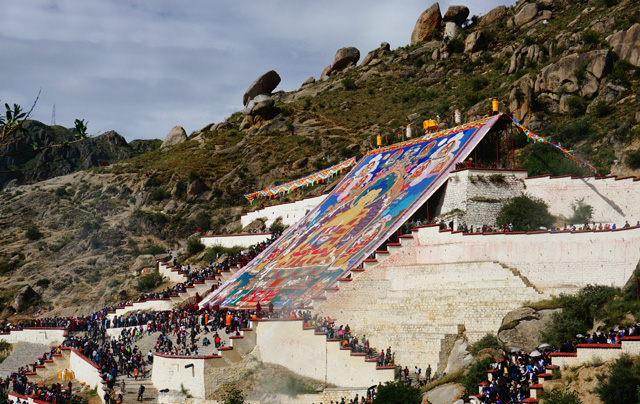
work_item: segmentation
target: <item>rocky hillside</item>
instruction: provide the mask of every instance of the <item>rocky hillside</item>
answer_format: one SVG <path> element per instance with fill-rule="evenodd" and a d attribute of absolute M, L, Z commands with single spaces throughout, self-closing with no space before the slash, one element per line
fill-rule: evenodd
<path fill-rule="evenodd" d="M 640 175 L 640 105 L 637 99 L 640 81 L 640 3 L 633 0 L 542 0 L 535 2 L 520 0 L 514 8 L 501 6 L 481 17 L 471 16 L 465 6 L 450 7 L 443 15 L 437 2 L 418 17 L 414 32 L 407 32 L 407 45 L 393 50 L 385 43 L 361 57 L 360 50 L 348 46 L 337 51 L 335 60 L 292 92 L 275 92 L 281 77 L 273 70 L 256 79 L 243 96 L 245 108 L 221 123 L 211 124 L 188 136 L 177 126 L 161 147 L 107 167 L 98 167 L 0 193 L 0 274 L 3 280 L 0 301 L 9 306 L 17 291 L 29 284 L 59 310 L 89 309 L 132 293 L 136 278 L 128 271 L 139 253 L 179 247 L 198 228 L 217 233 L 240 231 L 240 213 L 251 208 L 243 194 L 298 178 L 353 156 L 365 153 L 381 133 L 388 142 L 396 142 L 407 124 L 420 129 L 424 119 L 439 119 L 441 128 L 452 122 L 454 111 L 459 109 L 466 121 L 489 112 L 491 97 L 499 98 L 502 108 L 535 132 L 576 151 L 576 155 L 597 166 L 602 174 Z M 515 136 L 517 165 L 528 168 L 531 174 L 590 174 L 555 152 Z M 327 191 L 336 181 L 289 194 L 273 203 Z M 115 157 L 90 157 L 80 151 L 59 158 L 65 161 L 98 161 Z M 124 151 L 135 147 L 108 141 L 112 156 L 126 157 Z M 490 153 L 484 159 L 490 164 L 496 156 Z"/>
<path fill-rule="evenodd" d="M 65 128 L 61 126 L 49 126 L 37 121 L 28 121 L 23 124 L 24 134 L 19 142 L 12 143 L 0 149 L 0 189 L 24 184 L 28 184 L 63 175 L 79 170 L 128 159 L 153 150 L 160 146 L 160 140 L 135 140 L 129 143 L 120 135 L 113 130 L 81 142 L 75 143 L 62 147 L 47 148 L 42 150 L 23 153 L 15 152 L 35 149 L 76 140 L 75 130 Z"/>

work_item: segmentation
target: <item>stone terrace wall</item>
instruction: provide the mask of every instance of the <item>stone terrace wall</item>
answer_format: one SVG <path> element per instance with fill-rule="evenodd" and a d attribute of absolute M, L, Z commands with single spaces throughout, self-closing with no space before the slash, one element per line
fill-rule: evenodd
<path fill-rule="evenodd" d="M 455 170 L 449 176 L 442 202 L 438 210 L 433 214 L 440 215 L 446 215 L 443 219 L 447 222 L 455 217 L 454 224 L 456 229 L 458 224 L 465 223 L 470 227 L 478 228 L 485 224 L 491 225 L 495 224 L 496 218 L 502 207 L 510 198 L 520 195 L 524 190 L 524 180 L 527 175 L 526 170 L 476 169 Z M 460 209 L 462 212 L 455 214 L 446 214 Z"/>
<path fill-rule="evenodd" d="M 63 342 L 67 334 L 67 330 L 60 328 L 26 328 L 22 330 L 16 330 L 6 333 L 0 333 L 0 339 L 12 344 L 17 343 L 24 342 L 40 344 L 58 345 Z"/>
<path fill-rule="evenodd" d="M 271 237 L 271 233 L 248 233 L 244 234 L 218 235 L 202 236 L 199 240 L 207 247 L 220 246 L 228 248 L 239 246 L 245 248 L 247 248 L 270 239 Z"/>
<path fill-rule="evenodd" d="M 376 370 L 376 363 L 366 362 L 364 356 L 351 356 L 351 350 L 340 350 L 338 341 L 327 341 L 325 335 L 315 335 L 314 330 L 303 330 L 302 320 L 285 321 L 281 320 L 275 321 L 263 320 L 253 322 L 260 359 L 264 362 L 283 366 L 297 374 L 337 386 L 365 388 L 380 382 L 393 381 L 394 377 L 394 369 L 384 369 Z"/>
<path fill-rule="evenodd" d="M 556 294 L 564 292 L 573 292 L 589 284 L 600 284 L 621 287 L 628 281 L 640 259 L 640 227 L 605 231 L 547 232 L 519 233 L 464 234 L 460 232 L 440 231 L 434 226 L 421 227 L 416 235 L 418 244 L 403 251 L 403 260 L 399 265 L 432 264 L 487 261 L 499 262 L 516 270 L 537 288 L 548 294 Z"/>
<path fill-rule="evenodd" d="M 248 212 L 241 217 L 241 223 L 243 228 L 247 226 L 254 221 L 260 218 L 266 218 L 266 226 L 268 227 L 275 222 L 278 217 L 282 217 L 282 223 L 286 226 L 290 226 L 296 223 L 306 215 L 311 210 L 317 206 L 320 202 L 326 198 L 326 195 L 319 195 L 321 196 L 306 198 L 298 201 L 274 205 Z M 259 206 L 259 200 L 254 202 Z"/>
<path fill-rule="evenodd" d="M 609 177 L 601 178 L 591 177 L 573 178 L 568 176 L 558 177 L 540 176 L 525 179 L 526 191 L 529 195 L 540 198 L 548 203 L 550 212 L 555 215 L 561 215 L 566 218 L 572 217 L 573 212 L 570 205 L 577 200 L 584 198 L 584 202 L 594 207 L 593 221 L 600 223 L 616 223 L 618 228 L 622 227 L 627 219 L 632 226 L 640 219 L 640 205 L 638 201 L 640 194 L 640 178 L 626 177 Z"/>

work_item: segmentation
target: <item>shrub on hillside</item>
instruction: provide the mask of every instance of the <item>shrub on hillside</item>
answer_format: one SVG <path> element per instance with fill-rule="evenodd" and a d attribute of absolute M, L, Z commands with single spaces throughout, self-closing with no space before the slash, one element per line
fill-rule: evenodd
<path fill-rule="evenodd" d="M 497 218 L 497 225 L 502 226 L 513 225 L 515 231 L 529 231 L 536 230 L 541 227 L 549 227 L 554 223 L 554 218 L 548 211 L 548 206 L 543 200 L 523 194 L 520 196 L 511 198 L 502 208 Z"/>
<path fill-rule="evenodd" d="M 207 212 L 201 212 L 199 213 L 198 213 L 195 219 L 195 225 L 202 231 L 206 231 L 210 229 L 211 217 Z"/>
<path fill-rule="evenodd" d="M 561 390 L 547 391 L 543 391 L 542 397 L 545 404 L 580 404 L 582 403 L 577 392 L 569 389 L 570 388 L 566 387 Z"/>
<path fill-rule="evenodd" d="M 598 395 L 604 404 L 616 404 L 625 403 L 634 404 L 639 402 L 640 374 L 640 362 L 637 360 L 632 360 L 628 355 L 623 355 L 612 365 L 608 373 L 599 375 L 597 377 L 601 384 L 594 390 Z"/>
<path fill-rule="evenodd" d="M 187 244 L 187 250 L 190 254 L 194 255 L 199 253 L 205 249 L 205 245 L 200 242 L 199 238 L 192 238 L 188 239 Z"/>
<path fill-rule="evenodd" d="M 409 386 L 405 383 L 401 382 L 388 382 L 378 388 L 378 392 L 375 399 L 371 402 L 374 404 L 420 404 L 422 401 L 420 390 L 415 387 Z"/>
<path fill-rule="evenodd" d="M 522 166 L 527 169 L 530 176 L 543 175 L 547 174 L 554 175 L 563 175 L 584 176 L 592 173 L 564 156 L 560 151 L 545 144 L 537 143 L 527 147 L 522 156 L 523 161 Z"/>
<path fill-rule="evenodd" d="M 471 348 L 471 352 L 474 356 L 478 354 L 480 350 L 487 348 L 492 348 L 497 349 L 499 348 L 499 344 L 496 336 L 488 333 L 484 336 L 474 344 L 473 344 Z"/>
<path fill-rule="evenodd" d="M 37 226 L 33 225 L 29 227 L 25 233 L 25 237 L 28 239 L 33 241 L 38 240 L 43 237 L 43 235 L 39 230 Z"/>
<path fill-rule="evenodd" d="M 588 103 L 584 98 L 575 96 L 571 96 L 567 98 L 566 103 L 569 114 L 573 117 L 579 117 L 585 114 Z"/>
<path fill-rule="evenodd" d="M 138 284 L 136 286 L 136 290 L 142 293 L 146 293 L 151 291 L 155 289 L 163 283 L 163 277 L 158 273 L 154 272 L 143 276 L 138 280 Z"/>
<path fill-rule="evenodd" d="M 168 199 L 171 196 L 169 192 L 161 188 L 156 188 L 150 193 L 150 198 L 155 201 L 160 201 L 164 199 Z"/>
<path fill-rule="evenodd" d="M 357 87 L 354 79 L 348 77 L 343 79 L 342 80 L 342 84 L 345 90 L 355 90 Z"/>
<path fill-rule="evenodd" d="M 625 162 L 630 168 L 635 170 L 640 168 L 640 149 L 637 150 L 628 152 L 627 151 Z"/>
<path fill-rule="evenodd" d="M 241 390 L 240 390 L 236 388 L 233 388 L 227 392 L 223 397 L 221 403 L 224 404 L 243 404 L 245 403 L 245 399 L 244 395 Z"/>

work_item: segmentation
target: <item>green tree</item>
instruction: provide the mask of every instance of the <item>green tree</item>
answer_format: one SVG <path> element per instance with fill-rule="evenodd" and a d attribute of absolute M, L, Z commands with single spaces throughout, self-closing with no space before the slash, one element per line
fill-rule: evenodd
<path fill-rule="evenodd" d="M 593 214 L 593 207 L 590 205 L 585 203 L 583 198 L 576 200 L 571 206 L 573 213 L 572 217 L 569 219 L 569 223 L 574 224 L 585 224 L 590 222 L 592 218 Z"/>
<path fill-rule="evenodd" d="M 222 400 L 222 404 L 244 404 L 245 402 L 245 397 L 241 390 L 240 390 L 236 388 L 233 388 L 227 392 L 223 397 Z"/>
<path fill-rule="evenodd" d="M 640 363 L 631 359 L 628 355 L 623 355 L 614 363 L 607 374 L 597 376 L 601 384 L 594 390 L 605 404 L 615 404 L 626 403 L 633 404 L 638 403 L 638 389 L 640 386 Z"/>
<path fill-rule="evenodd" d="M 376 397 L 372 403 L 375 404 L 420 404 L 422 401 L 420 391 L 418 388 L 406 385 L 406 383 L 400 382 L 388 382 L 379 387 Z"/>
<path fill-rule="evenodd" d="M 465 388 L 468 394 L 477 394 L 477 387 L 480 382 L 486 381 L 487 375 L 487 370 L 489 370 L 493 361 L 492 357 L 487 357 L 480 360 L 476 360 L 470 367 L 466 375 L 461 381 L 461 383 Z"/>
<path fill-rule="evenodd" d="M 513 198 L 503 206 L 497 218 L 497 225 L 502 226 L 513 224 L 514 230 L 519 231 L 530 231 L 535 230 L 541 227 L 550 227 L 554 221 L 554 217 L 548 211 L 548 205 L 541 199 L 531 197 L 525 194 Z"/>

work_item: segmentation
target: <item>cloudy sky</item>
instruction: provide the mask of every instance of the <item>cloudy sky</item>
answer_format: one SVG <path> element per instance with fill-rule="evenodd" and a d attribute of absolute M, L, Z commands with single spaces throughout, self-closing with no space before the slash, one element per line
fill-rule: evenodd
<path fill-rule="evenodd" d="M 242 108 L 242 95 L 255 78 L 273 68 L 283 78 L 277 90 L 294 91 L 310 76 L 318 78 L 324 67 L 331 63 L 337 49 L 347 46 L 357 46 L 362 56 L 385 40 L 394 49 L 408 44 L 413 27 L 419 15 L 431 5 L 431 1 L 333 0 L 316 1 L 252 0 L 230 1 L 208 0 L 21 0 L 3 3 L 0 15 L 0 100 L 29 107 L 41 88 L 42 92 L 32 118 L 51 124 L 53 106 L 55 102 L 57 124 L 71 128 L 76 117 L 89 120 L 89 133 L 115 130 L 130 140 L 138 138 L 164 138 L 175 125 L 183 126 L 188 134 L 212 122 L 219 122 Z M 472 14 L 482 15 L 499 4 L 513 5 L 513 0 L 466 0 Z M 462 2 L 446 0 L 439 3 L 443 14 L 449 5 Z"/>

